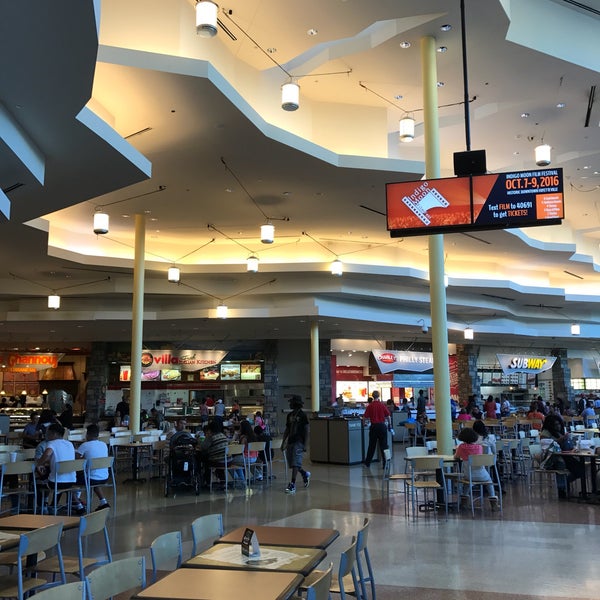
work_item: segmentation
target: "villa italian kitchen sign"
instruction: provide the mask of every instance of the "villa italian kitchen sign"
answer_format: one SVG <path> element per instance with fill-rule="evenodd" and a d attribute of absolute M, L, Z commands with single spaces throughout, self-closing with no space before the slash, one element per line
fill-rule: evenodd
<path fill-rule="evenodd" d="M 505 354 L 497 354 L 497 358 L 504 374 L 523 373 L 538 374 L 551 369 L 557 357 L 547 356 L 533 356 Z"/>

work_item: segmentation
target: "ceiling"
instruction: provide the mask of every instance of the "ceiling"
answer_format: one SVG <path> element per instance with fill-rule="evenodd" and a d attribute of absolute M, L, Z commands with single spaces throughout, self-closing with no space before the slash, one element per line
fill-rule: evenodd
<path fill-rule="evenodd" d="M 11 215 L 1 223 L 0 349 L 31 347 L 58 349 L 89 346 L 92 341 L 130 340 L 136 214 L 145 215 L 145 343 L 220 347 L 255 338 L 306 339 L 315 320 L 323 338 L 426 341 L 421 324 L 430 325 L 428 237 L 390 238 L 385 222 L 385 183 L 422 178 L 425 171 L 420 45 L 425 36 L 435 37 L 437 64 L 441 176 L 453 176 L 453 153 L 466 148 L 459 0 L 320 1 L 232 0 L 220 8 L 219 18 L 236 40 L 221 28 L 214 39 L 195 35 L 193 1 L 58 0 L 37 10 L 35 23 L 22 3 L 3 3 L 0 14 L 0 206 Z M 533 148 L 543 140 L 554 148 L 552 166 L 564 168 L 566 216 L 562 226 L 445 235 L 449 342 L 462 342 L 464 327 L 473 326 L 476 344 L 531 348 L 571 347 L 598 353 L 600 341 L 600 101 L 590 102 L 591 89 L 599 83 L 600 1 L 584 0 L 583 7 L 562 0 L 465 2 L 471 148 L 486 150 L 488 172 L 533 169 Z M 288 72 L 299 79 L 300 109 L 289 113 L 280 109 L 280 90 Z M 398 120 L 408 112 L 417 122 L 415 140 L 409 144 L 398 142 Z M 92 216 L 98 206 L 110 215 L 110 233 L 93 235 Z M 269 219 L 275 226 L 275 243 L 261 244 L 258 227 Z M 166 282 L 166 270 L 174 264 L 182 270 L 181 285 Z M 336 256 L 345 264 L 343 277 L 331 276 L 328 265 Z M 261 260 L 258 273 L 246 273 L 246 258 L 253 254 Z M 61 309 L 46 309 L 47 294 L 61 294 Z M 220 301 L 230 306 L 229 319 L 214 318 Z M 581 322 L 581 336 L 570 336 L 570 323 Z"/>

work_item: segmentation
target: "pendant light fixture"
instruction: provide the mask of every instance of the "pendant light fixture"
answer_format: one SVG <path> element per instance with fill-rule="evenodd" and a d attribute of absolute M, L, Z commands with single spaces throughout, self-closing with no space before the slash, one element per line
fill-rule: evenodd
<path fill-rule="evenodd" d="M 109 215 L 103 212 L 98 208 L 94 214 L 93 221 L 93 229 L 94 233 L 100 235 L 108 233 L 109 229 Z"/>
<path fill-rule="evenodd" d="M 290 80 L 290 81 L 282 85 L 281 90 L 281 106 L 284 111 L 296 111 L 299 107 L 299 96 L 300 86 L 296 83 Z"/>
<path fill-rule="evenodd" d="M 196 30 L 198 35 L 207 38 L 216 36 L 217 32 L 217 21 L 218 5 L 209 0 L 201 0 L 197 2 L 195 9 L 196 13 Z"/>
<path fill-rule="evenodd" d="M 268 223 L 262 225 L 260 229 L 261 238 L 261 242 L 265 244 L 270 244 L 274 242 L 274 227 L 271 222 L 266 222 Z"/>
<path fill-rule="evenodd" d="M 470 327 L 468 327 L 464 329 L 464 339 L 467 340 L 473 340 L 474 338 L 474 330 Z"/>
<path fill-rule="evenodd" d="M 60 300 L 61 300 L 60 296 L 55 294 L 52 294 L 48 296 L 48 308 L 51 309 L 55 309 L 55 310 L 60 308 Z"/>
<path fill-rule="evenodd" d="M 168 269 L 168 281 L 174 283 L 179 283 L 180 279 L 180 269 L 174 266 Z"/>
<path fill-rule="evenodd" d="M 551 146 L 543 143 L 535 148 L 535 161 L 538 166 L 547 166 L 551 164 Z"/>
<path fill-rule="evenodd" d="M 228 307 L 222 303 L 217 306 L 216 311 L 217 318 L 224 319 L 228 318 Z"/>
<path fill-rule="evenodd" d="M 576 323 L 575 323 L 571 325 L 571 335 L 576 336 L 580 335 L 581 331 L 580 325 Z"/>
<path fill-rule="evenodd" d="M 342 276 L 343 272 L 343 265 L 342 261 L 337 258 L 331 263 L 331 274 L 335 276 Z"/>
<path fill-rule="evenodd" d="M 250 272 L 254 273 L 258 272 L 259 264 L 259 258 L 253 255 L 247 258 L 247 271 Z"/>
<path fill-rule="evenodd" d="M 400 120 L 399 125 L 399 138 L 401 142 L 406 143 L 414 141 L 415 129 L 415 120 L 407 115 Z"/>

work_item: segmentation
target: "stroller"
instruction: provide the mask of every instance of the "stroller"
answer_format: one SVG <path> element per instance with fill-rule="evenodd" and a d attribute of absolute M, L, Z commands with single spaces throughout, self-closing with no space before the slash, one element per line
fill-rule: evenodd
<path fill-rule="evenodd" d="M 194 490 L 195 494 L 198 495 L 200 490 L 200 475 L 198 467 L 197 455 L 195 446 L 196 442 L 195 438 L 191 434 L 178 438 L 175 444 L 171 446 L 168 458 L 167 473 L 165 480 L 165 497 L 168 497 L 173 489 L 177 487 L 185 486 Z"/>

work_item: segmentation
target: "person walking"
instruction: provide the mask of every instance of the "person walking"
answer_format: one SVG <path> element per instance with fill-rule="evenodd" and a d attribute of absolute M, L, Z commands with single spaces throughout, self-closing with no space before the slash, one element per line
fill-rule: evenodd
<path fill-rule="evenodd" d="M 309 424 L 307 416 L 302 409 L 303 405 L 303 401 L 301 397 L 297 395 L 293 395 L 290 399 L 290 404 L 291 412 L 287 414 L 286 423 L 286 427 L 283 436 L 282 447 L 286 453 L 286 459 L 292 471 L 291 480 L 284 492 L 290 494 L 296 494 L 296 482 L 297 474 L 300 473 L 303 479 L 304 487 L 308 487 L 310 483 L 311 472 L 303 469 L 302 465 L 303 455 L 306 449 L 306 443 L 308 436 L 308 430 Z"/>
<path fill-rule="evenodd" d="M 370 421 L 368 450 L 364 463 L 365 467 L 369 468 L 374 455 L 378 443 L 383 461 L 384 452 L 388 447 L 387 435 L 388 431 L 388 427 L 391 427 L 391 416 L 387 407 L 381 401 L 379 391 L 375 390 L 372 395 L 373 400 L 367 407 L 363 415 L 363 421 Z"/>

